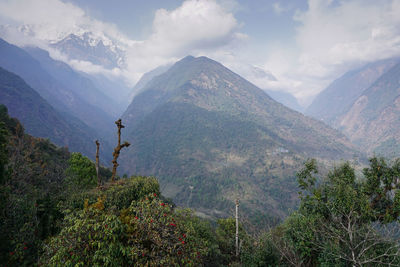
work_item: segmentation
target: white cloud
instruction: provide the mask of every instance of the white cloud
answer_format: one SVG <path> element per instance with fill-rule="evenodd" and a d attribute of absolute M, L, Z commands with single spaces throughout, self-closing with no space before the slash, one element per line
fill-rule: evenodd
<path fill-rule="evenodd" d="M 295 49 L 278 47 L 271 50 L 270 55 L 265 62 L 265 67 L 272 71 L 279 81 L 276 85 L 281 87 L 297 96 L 304 103 L 309 103 L 311 97 L 323 89 L 331 81 L 350 69 L 365 63 L 381 59 L 400 55 L 400 0 L 384 0 L 380 1 L 364 0 L 332 1 L 320 0 L 308 0 L 309 8 L 305 11 L 297 11 L 294 19 L 300 24 L 297 28 Z M 293 52 L 289 57 L 284 55 Z"/>
<path fill-rule="evenodd" d="M 139 79 L 142 74 L 158 66 L 173 62 L 189 54 L 196 56 L 204 55 L 219 61 L 262 88 L 280 89 L 294 94 L 303 103 L 308 103 L 312 97 L 345 71 L 370 61 L 400 55 L 400 0 L 346 0 L 308 0 L 309 9 L 296 12 L 294 19 L 297 24 L 295 42 L 278 40 L 274 44 L 268 43 L 268 49 L 259 44 L 252 44 L 256 41 L 242 32 L 242 24 L 235 17 L 234 12 L 243 8 L 234 0 L 186 0 L 174 10 L 159 9 L 155 13 L 149 36 L 144 40 L 130 40 L 113 24 L 103 22 L 90 17 L 80 8 L 68 2 L 59 0 L 0 0 L 0 24 L 26 25 L 24 37 L 6 27 L 0 30 L 0 34 L 7 32 L 7 40 L 22 45 L 31 43 L 47 49 L 50 41 L 58 40 L 71 32 L 91 31 L 99 36 L 104 35 L 119 42 L 126 51 L 126 66 L 122 68 L 107 69 L 83 60 L 72 60 L 54 51 L 50 51 L 52 56 L 67 62 L 77 69 L 91 73 L 98 72 L 106 75 L 125 78 L 131 85 Z M 279 1 L 273 1 L 272 6 L 277 15 L 283 12 L 293 12 L 294 6 L 283 6 Z M 257 66 L 261 71 L 270 72 L 276 77 L 278 81 L 254 76 L 253 66 Z"/>
<path fill-rule="evenodd" d="M 172 62 L 189 54 L 196 55 L 204 54 L 204 51 L 211 51 L 212 53 L 219 49 L 223 48 L 247 37 L 239 32 L 239 26 L 233 14 L 213 0 L 189 0 L 182 3 L 182 5 L 173 10 L 160 9 L 156 11 L 153 23 L 151 36 L 146 40 L 131 47 L 128 52 L 128 70 L 134 73 L 142 73 L 150 70 L 160 65 Z"/>
<path fill-rule="evenodd" d="M 184 1 L 182 5 L 173 10 L 160 9 L 156 11 L 152 25 L 152 32 L 146 40 L 131 40 L 121 33 L 115 25 L 97 20 L 90 17 L 80 8 L 70 3 L 59 0 L 1 0 L 0 5 L 0 20 L 1 24 L 9 23 L 16 26 L 23 26 L 24 36 L 15 31 L 15 27 L 9 27 L 3 33 L 5 39 L 18 45 L 33 44 L 48 50 L 48 44 L 64 38 L 70 33 L 82 33 L 88 30 L 100 37 L 105 36 L 120 43 L 126 52 L 126 68 L 109 70 L 101 66 L 92 64 L 88 61 L 71 59 L 53 50 L 51 55 L 68 63 L 76 69 L 90 73 L 98 72 L 103 74 L 121 76 L 125 77 L 131 85 L 139 79 L 142 74 L 158 66 L 175 61 L 189 54 L 195 55 L 215 53 L 246 39 L 246 35 L 239 32 L 240 26 L 231 11 L 238 7 L 235 0 L 190 0 Z"/>
<path fill-rule="evenodd" d="M 32 0 L 2 0 L 0 3 L 0 17 L 12 21 L 17 24 L 27 26 L 26 29 L 31 36 L 41 40 L 52 41 L 61 39 L 71 32 L 77 32 L 89 30 L 95 33 L 101 34 L 103 33 L 113 38 L 122 40 L 123 41 L 127 39 L 117 28 L 114 24 L 105 23 L 87 16 L 82 9 L 70 3 L 57 0 L 42 0 L 38 1 Z"/>
<path fill-rule="evenodd" d="M 354 62 L 375 60 L 400 54 L 400 1 L 396 0 L 390 1 L 386 0 L 380 1 L 374 1 L 356 0 L 340 2 L 338 6 L 331 6 L 328 1 L 314 0 L 309 0 L 309 9 L 307 12 L 300 14 L 295 18 L 303 25 L 298 28 L 297 41 L 301 49 L 304 57 L 313 58 L 317 58 L 322 64 L 335 65 L 346 64 L 353 61 Z"/>
<path fill-rule="evenodd" d="M 276 2 L 272 4 L 273 9 L 275 13 L 275 14 L 279 15 L 283 13 L 285 10 L 285 8 L 280 4 L 282 3 Z"/>
<path fill-rule="evenodd" d="M 149 40 L 156 43 L 160 42 L 168 46 L 172 46 L 176 49 L 181 49 L 187 47 L 194 47 L 199 48 L 213 46 L 229 41 L 237 27 L 237 22 L 232 13 L 227 13 L 223 8 L 214 1 L 198 0 L 192 0 L 184 2 L 178 9 L 170 11 L 163 9 L 157 9 L 153 23 L 153 34 Z"/>
<path fill-rule="evenodd" d="M 119 31 L 115 25 L 108 23 L 104 23 L 90 17 L 81 9 L 73 4 L 56 0 L 2 0 L 0 3 L 0 23 L 3 24 L 0 31 L 1 37 L 5 39 L 9 42 L 21 46 L 32 45 L 48 50 L 53 58 L 64 61 L 77 70 L 89 73 L 100 73 L 108 77 L 112 76 L 119 77 L 123 76 L 123 71 L 117 68 L 112 69 L 108 69 L 103 66 L 93 64 L 87 61 L 72 59 L 49 46 L 50 43 L 58 41 L 64 38 L 71 33 L 80 34 L 88 30 L 98 37 L 103 39 L 103 44 L 111 39 L 116 40 L 123 46 L 133 43 L 126 36 Z"/>

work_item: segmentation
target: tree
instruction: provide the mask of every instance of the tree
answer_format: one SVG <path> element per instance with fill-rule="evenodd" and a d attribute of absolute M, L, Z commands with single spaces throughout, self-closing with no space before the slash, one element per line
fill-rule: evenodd
<path fill-rule="evenodd" d="M 80 189 L 86 189 L 93 188 L 97 184 L 96 177 L 96 170 L 95 165 L 89 158 L 85 157 L 80 153 L 77 152 L 73 152 L 69 160 L 69 166 L 66 172 L 67 175 L 66 182 L 75 189 L 79 188 Z"/>
<path fill-rule="evenodd" d="M 7 221 L 6 220 L 7 214 L 7 207 L 6 203 L 8 202 L 9 194 L 9 189 L 6 183 L 8 176 L 6 172 L 8 160 L 7 146 L 8 142 L 8 136 L 9 134 L 6 127 L 4 122 L 0 120 L 0 200 L 1 198 L 0 205 L 0 221 L 2 222 L 3 226 L 0 226 L 0 262 L 7 262 L 7 254 L 9 247 L 9 243 L 8 230 L 5 228 L 3 222 Z M 1 112 L 6 112 L 5 107 L 0 105 Z"/>
<path fill-rule="evenodd" d="M 121 142 L 121 129 L 126 127 L 122 124 L 121 118 L 114 123 L 117 125 L 118 130 L 117 135 L 118 133 L 118 142 L 116 147 L 114 148 L 113 157 L 112 163 L 113 163 L 112 175 L 111 179 L 113 183 L 115 180 L 115 179 L 117 168 L 119 165 L 117 161 L 118 158 L 120 153 L 121 149 L 125 147 L 129 147 L 130 145 L 130 143 L 125 141 L 122 145 Z"/>
<path fill-rule="evenodd" d="M 387 165 L 383 159 L 372 158 L 370 167 L 363 170 L 367 179 L 357 179 L 354 170 L 349 163 L 345 163 L 329 172 L 324 181 L 318 183 L 315 176 L 318 172 L 315 161 L 310 161 L 305 164 L 305 168 L 298 174 L 300 188 L 304 190 L 301 194 L 301 203 L 299 211 L 291 215 L 284 224 L 283 238 L 289 241 L 290 246 L 295 250 L 295 254 L 300 256 L 302 262 L 308 265 L 340 265 L 363 266 L 400 264 L 399 240 L 398 236 L 399 226 L 396 221 L 397 209 L 396 204 L 398 192 L 398 188 L 396 184 L 398 175 L 398 161 L 391 167 Z"/>
<path fill-rule="evenodd" d="M 52 238 L 45 248 L 45 252 L 41 260 L 43 264 L 53 266 L 74 266 L 78 265 L 89 266 L 199 266 L 208 252 L 205 241 L 193 232 L 186 212 L 178 213 L 167 203 L 159 199 L 157 193 L 151 193 L 140 199 L 132 202 L 127 208 L 116 205 L 108 205 L 107 194 L 99 197 L 95 203 L 91 204 L 86 199 L 84 209 L 75 211 L 67 215 L 60 234 Z M 111 203 L 119 200 L 110 199 Z"/>

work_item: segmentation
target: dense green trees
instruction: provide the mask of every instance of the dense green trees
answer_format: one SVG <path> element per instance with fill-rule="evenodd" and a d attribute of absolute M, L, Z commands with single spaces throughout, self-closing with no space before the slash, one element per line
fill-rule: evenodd
<path fill-rule="evenodd" d="M 206 239 L 192 227 L 197 219 L 187 212 L 177 212 L 167 203 L 158 197 L 159 189 L 155 179 L 140 177 L 133 177 L 116 184 L 111 183 L 105 190 L 94 189 L 98 195 L 97 201 L 91 204 L 87 197 L 83 208 L 72 211 L 66 216 L 61 232 L 56 236 L 52 238 L 45 248 L 45 253 L 42 258 L 42 263 L 54 266 L 72 266 L 79 265 L 90 266 L 158 266 L 196 266 L 200 264 L 208 251 Z"/>
<path fill-rule="evenodd" d="M 56 222 L 60 217 L 56 204 L 62 188 L 63 173 L 66 167 L 69 154 L 66 149 L 56 147 L 47 140 L 32 137 L 25 134 L 22 125 L 16 120 L 8 117 L 7 110 L 4 106 L 0 106 L 1 142 L 1 163 L 2 175 L 0 183 L 1 205 L 1 218 L 0 231 L 1 239 L 0 252 L 1 262 L 10 265 L 32 265 L 37 259 L 42 242 L 46 237 L 56 232 Z"/>
<path fill-rule="evenodd" d="M 77 187 L 82 189 L 86 189 L 93 188 L 97 183 L 95 166 L 91 160 L 86 157 L 82 156 L 83 155 L 79 153 L 76 152 L 72 153 L 68 162 L 69 166 L 66 171 L 67 179 L 66 177 L 66 182 L 70 184 L 70 186 Z"/>
<path fill-rule="evenodd" d="M 125 178 L 96 187 L 97 183 L 94 163 L 79 153 L 69 153 L 66 149 L 56 147 L 48 141 L 26 135 L 18 121 L 8 117 L 6 108 L 0 105 L 0 263 L 9 266 L 31 266 L 37 264 L 53 266 L 164 266 L 391 266 L 400 266 L 400 229 L 399 225 L 400 205 L 400 159 L 390 163 L 381 158 L 372 158 L 360 177 L 348 162 L 333 168 L 326 176 L 319 175 L 316 160 L 308 160 L 298 175 L 300 203 L 299 209 L 286 218 L 284 222 L 266 232 L 257 232 L 252 228 L 252 235 L 246 232 L 248 224 L 240 224 L 239 230 L 240 248 L 240 257 L 235 257 L 235 220 L 231 218 L 220 219 L 215 222 L 199 218 L 190 209 L 180 209 L 160 195 L 160 187 L 156 178 L 137 176 Z M 111 177 L 111 171 L 101 167 L 100 172 L 103 182 Z"/>
<path fill-rule="evenodd" d="M 0 222 L 4 222 L 7 216 L 6 205 L 9 195 L 9 189 L 6 184 L 6 180 L 8 177 L 6 170 L 7 169 L 6 165 L 8 161 L 7 149 L 8 137 L 9 134 L 6 127 L 5 123 L 2 121 L 0 121 L 0 200 L 1 198 L 0 205 Z M 0 262 L 6 262 L 7 258 L 6 252 L 10 245 L 9 239 L 7 235 L 7 229 L 4 227 L 0 227 Z M 5 114 L 6 110 L 5 106 L 0 106 L 0 114 Z"/>
<path fill-rule="evenodd" d="M 364 178 L 357 178 L 354 169 L 347 163 L 335 168 L 322 180 L 317 180 L 315 175 L 318 173 L 315 161 L 310 161 L 305 164 L 305 168 L 299 173 L 299 183 L 301 190 L 301 204 L 299 210 L 291 215 L 280 228 L 277 247 L 288 263 L 299 266 L 377 266 L 400 265 L 398 212 L 399 206 L 399 161 L 397 160 L 390 167 L 384 159 L 372 158 L 369 167 L 363 170 Z"/>

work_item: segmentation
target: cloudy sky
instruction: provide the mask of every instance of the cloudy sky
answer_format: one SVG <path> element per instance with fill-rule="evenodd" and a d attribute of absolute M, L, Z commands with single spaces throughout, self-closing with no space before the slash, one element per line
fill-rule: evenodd
<path fill-rule="evenodd" d="M 50 42 L 64 37 L 69 33 L 83 30 L 101 33 L 124 45 L 126 52 L 126 66 L 120 69 L 111 70 L 112 75 L 121 76 L 130 84 L 134 84 L 142 74 L 164 64 L 173 62 L 189 54 L 196 56 L 204 55 L 219 61 L 262 88 L 287 91 L 295 95 L 303 105 L 309 104 L 313 96 L 346 71 L 371 61 L 400 55 L 400 0 L 266 0 L 241 1 L 237 0 L 114 0 L 0 0 L 0 25 L 8 26 L 30 25 L 29 38 L 3 31 L 0 37 L 19 45 L 32 43 L 44 47 Z M 89 71 L 110 71 L 84 62 L 68 62 L 76 68 Z M 271 75 L 260 75 L 264 72 L 273 75 L 276 79 L 271 78 Z"/>

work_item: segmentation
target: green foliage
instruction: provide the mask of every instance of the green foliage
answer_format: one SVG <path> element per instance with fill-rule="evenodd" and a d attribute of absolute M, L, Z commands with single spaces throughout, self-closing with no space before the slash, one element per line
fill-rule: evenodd
<path fill-rule="evenodd" d="M 52 266 L 89 266 L 196 266 L 200 264 L 208 251 L 206 240 L 194 230 L 192 222 L 197 222 L 186 212 L 176 213 L 171 206 L 159 199 L 155 192 L 140 200 L 134 201 L 126 208 L 118 209 L 114 206 L 107 205 L 106 197 L 100 198 L 91 206 L 87 200 L 84 210 L 73 212 L 66 217 L 64 226 L 60 234 L 52 238 L 45 248 L 45 252 L 40 262 Z"/>
<path fill-rule="evenodd" d="M 41 259 L 42 263 L 49 266 L 123 266 L 128 262 L 129 248 L 122 243 L 124 236 L 125 226 L 116 215 L 111 214 L 95 208 L 89 208 L 69 215 L 64 219 L 64 225 L 60 233 L 49 242 L 45 247 L 45 251 Z"/>
<path fill-rule="evenodd" d="M 398 181 L 400 167 L 398 159 L 390 167 L 383 158 L 372 158 L 370 166 L 364 170 L 365 179 L 357 179 L 354 169 L 347 162 L 329 172 L 322 182 L 316 183 L 316 177 L 312 176 L 318 173 L 314 160 L 307 162 L 303 170 L 298 175 L 300 188 L 304 190 L 299 211 L 294 213 L 280 226 L 279 239 L 276 243 L 281 253 L 285 255 L 288 262 L 295 262 L 309 266 L 366 266 L 400 263 L 400 256 L 396 230 L 399 226 L 396 222 L 399 216 L 398 211 L 399 186 Z"/>
<path fill-rule="evenodd" d="M 130 178 L 118 180 L 116 183 L 109 182 L 99 188 L 94 188 L 90 190 L 73 192 L 69 192 L 69 195 L 62 204 L 63 209 L 70 210 L 79 210 L 83 208 L 85 200 L 90 204 L 96 203 L 98 199 L 104 197 L 106 200 L 105 204 L 107 209 L 113 207 L 119 210 L 129 207 L 132 201 L 137 201 L 149 194 L 160 194 L 159 183 L 154 177 L 134 176 Z"/>
<path fill-rule="evenodd" d="M 298 182 L 300 189 L 309 191 L 313 191 L 317 178 L 313 175 L 318 173 L 316 159 L 312 159 L 305 162 L 304 167 L 297 175 L 298 179 Z"/>
<path fill-rule="evenodd" d="M 4 184 L 6 177 L 6 165 L 8 161 L 7 150 L 8 136 L 9 134 L 5 126 L 5 122 L 0 121 L 0 184 Z M 0 109 L 4 107 L 5 106 L 0 106 Z"/>
<path fill-rule="evenodd" d="M 67 177 L 66 182 L 70 184 L 75 188 L 86 189 L 93 188 L 97 183 L 95 164 L 91 160 L 84 156 L 80 153 L 75 152 L 72 153 L 68 162 L 69 166 L 66 172 Z"/>
<path fill-rule="evenodd" d="M 262 235 L 259 238 L 254 240 L 255 244 L 247 249 L 247 251 L 242 252 L 241 259 L 243 266 L 261 267 L 268 266 L 279 266 L 280 262 L 280 257 L 270 233 L 265 233 L 260 234 Z"/>
<path fill-rule="evenodd" d="M 9 265 L 28 266 L 33 264 L 38 259 L 38 253 L 44 239 L 57 231 L 57 222 L 62 216 L 55 206 L 62 190 L 63 174 L 66 168 L 69 155 L 67 150 L 56 147 L 47 140 L 35 138 L 25 134 L 22 125 L 16 120 L 9 117 L 5 106 L 0 106 L 0 122 L 2 126 L 0 159 L 5 155 L 8 161 L 7 165 L 1 165 L 8 170 L 0 183 L 1 205 L 0 215 L 1 219 L 0 232 L 1 237 L 0 252 L 1 262 Z M 6 143 L 4 137 L 4 127 L 8 133 Z"/>
<path fill-rule="evenodd" d="M 154 266 L 168 265 L 169 266 L 196 266 L 201 262 L 201 258 L 205 255 L 207 250 L 204 243 L 200 240 L 185 231 L 184 217 L 176 214 L 170 206 L 157 198 L 150 195 L 148 197 L 138 202 L 133 202 L 129 209 L 122 211 L 121 216 L 122 221 L 128 225 L 128 245 L 132 248 L 133 260 L 139 266 L 147 265 Z"/>
<path fill-rule="evenodd" d="M 221 256 L 214 229 L 212 227 L 209 221 L 204 220 L 194 215 L 192 210 L 188 209 L 178 209 L 174 211 L 182 220 L 182 224 L 186 233 L 187 237 L 195 243 L 199 244 L 199 246 L 205 248 L 200 256 L 203 264 L 206 266 L 217 266 L 221 261 Z"/>
<path fill-rule="evenodd" d="M 365 194 L 369 197 L 371 202 L 370 205 L 373 210 L 374 219 L 385 222 L 391 222 L 399 218 L 400 214 L 400 185 L 399 181 L 400 173 L 400 159 L 396 159 L 390 167 L 383 158 L 377 158 L 375 157 L 370 159 L 370 167 L 364 169 L 363 171 L 366 181 L 364 188 Z"/>
<path fill-rule="evenodd" d="M 225 265 L 227 265 L 232 262 L 238 261 L 241 259 L 236 258 L 235 238 L 236 234 L 236 222 L 234 218 L 229 218 L 225 219 L 220 219 L 217 221 L 218 225 L 216 232 L 216 237 L 219 248 L 221 253 L 220 257 L 220 261 Z M 246 250 L 249 245 L 249 237 L 245 231 L 242 224 L 239 224 L 239 233 L 240 247 L 240 251 Z"/>
<path fill-rule="evenodd" d="M 6 172 L 6 165 L 8 161 L 8 155 L 7 151 L 8 137 L 9 134 L 6 127 L 4 122 L 1 119 L 0 124 L 0 200 L 1 198 L 0 205 L 0 221 L 3 222 L 7 219 L 7 207 L 6 203 L 8 202 L 9 194 L 9 189 L 6 183 L 8 176 Z M 8 236 L 6 227 L 0 225 L 0 262 L 7 262 L 7 256 L 6 252 L 10 244 Z M 0 105 L 0 116 L 2 117 L 4 113 L 7 114 L 7 110 L 5 106 Z"/>

